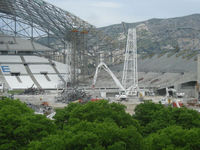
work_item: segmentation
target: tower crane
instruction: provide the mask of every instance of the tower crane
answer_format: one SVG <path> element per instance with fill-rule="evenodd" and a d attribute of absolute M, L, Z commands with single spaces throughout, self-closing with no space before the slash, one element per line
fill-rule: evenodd
<path fill-rule="evenodd" d="M 123 73 L 122 82 L 123 87 L 127 90 L 125 91 L 128 92 L 128 95 L 137 95 L 138 85 L 138 78 L 137 61 L 137 42 L 136 33 L 136 29 L 132 28 L 134 29 L 129 29 L 128 32 L 126 48 L 125 57 Z"/>
<path fill-rule="evenodd" d="M 120 82 L 114 74 L 102 60 L 98 66 L 97 66 L 95 74 L 93 81 L 93 88 L 94 88 L 96 83 L 99 71 L 102 68 L 111 76 L 117 86 L 120 90 L 119 100 L 120 99 L 126 99 L 128 95 L 135 96 L 137 95 L 138 89 L 138 81 L 137 62 L 137 44 L 136 33 L 136 29 L 129 29 L 128 32 L 126 48 L 125 58 L 123 74 L 122 81 L 122 85 Z"/>

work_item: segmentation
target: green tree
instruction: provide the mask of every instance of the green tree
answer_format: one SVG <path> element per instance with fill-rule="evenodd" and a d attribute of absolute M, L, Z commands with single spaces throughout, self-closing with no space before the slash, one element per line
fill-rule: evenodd
<path fill-rule="evenodd" d="M 87 150 L 163 150 L 200 150 L 200 116 L 198 112 L 191 109 L 166 107 L 160 104 L 155 104 L 151 102 L 146 102 L 137 106 L 135 110 L 135 115 L 131 116 L 125 112 L 125 106 L 120 104 L 112 103 L 111 104 L 106 101 L 91 102 L 84 104 L 70 104 L 63 109 L 57 110 L 54 122 L 41 115 L 35 115 L 32 110 L 18 100 L 4 99 L 6 100 L 0 100 L 0 149 L 3 150 L 19 150 L 23 149 L 36 150 Z"/>
<path fill-rule="evenodd" d="M 199 150 L 200 148 L 200 129 L 198 129 L 194 128 L 189 130 L 187 129 L 183 129 L 182 127 L 178 126 L 171 126 L 157 132 L 157 133 L 150 134 L 144 141 L 145 145 L 144 149 L 147 150 Z"/>
<path fill-rule="evenodd" d="M 5 100 L 0 100 L 0 149 L 3 150 L 8 150 L 12 149 L 13 150 L 17 150 L 25 148 L 32 140 L 37 140 L 49 135 L 49 134 L 54 132 L 55 126 L 52 121 L 48 120 L 45 116 L 39 115 L 35 115 L 32 110 L 18 100 L 13 100 L 7 99 Z"/>
<path fill-rule="evenodd" d="M 154 120 L 153 116 L 154 116 L 153 114 L 158 111 L 164 108 L 164 106 L 160 104 L 156 104 L 149 101 L 145 101 L 145 102 L 139 105 L 137 105 L 137 107 L 135 109 L 135 115 L 133 117 L 137 120 L 139 121 L 140 125 L 144 126 L 149 123 L 152 122 L 153 118 Z"/>
<path fill-rule="evenodd" d="M 100 101 L 96 102 L 90 102 L 83 105 L 81 104 L 69 104 L 66 108 L 57 110 L 55 118 L 55 122 L 58 127 L 60 131 L 58 131 L 55 135 L 51 135 L 39 141 L 33 141 L 29 146 L 30 150 L 36 149 L 37 150 L 47 149 L 51 150 L 54 146 L 53 145 L 57 140 L 60 145 L 55 149 L 63 150 L 61 149 L 77 150 L 81 150 L 85 149 L 92 150 L 96 149 L 97 150 L 127 149 L 132 150 L 142 150 L 143 142 L 141 134 L 138 132 L 139 126 L 136 120 L 130 115 L 125 112 L 125 106 L 119 104 L 113 103 L 110 104 L 106 101 Z"/>
<path fill-rule="evenodd" d="M 55 123 L 61 128 L 63 128 L 64 125 L 71 124 L 75 121 L 75 123 L 80 121 L 81 120 L 85 120 L 91 122 L 101 122 L 107 119 L 109 119 L 116 123 L 118 126 L 122 127 L 126 127 L 130 125 L 132 125 L 136 127 L 139 131 L 139 125 L 137 121 L 131 117 L 131 115 L 125 112 L 125 106 L 120 104 L 114 103 L 109 104 L 108 101 L 99 101 L 97 102 L 90 102 L 84 105 L 80 104 L 74 104 L 72 103 L 63 109 L 57 110 L 57 112 L 54 118 L 55 118 Z"/>
<path fill-rule="evenodd" d="M 71 125 L 67 126 L 65 126 L 65 129 L 57 133 L 58 134 L 53 136 L 51 135 L 49 136 L 40 141 L 34 141 L 29 145 L 29 149 L 32 150 L 38 150 L 47 149 L 51 150 L 53 148 L 60 149 L 58 150 L 67 149 L 71 150 L 96 149 L 106 150 L 109 149 L 113 149 L 117 147 L 125 149 L 134 150 L 142 150 L 143 142 L 142 137 L 135 127 L 134 126 L 130 126 L 126 128 L 117 127 L 119 126 L 113 122 L 111 122 L 108 120 L 101 123 L 99 122 L 94 122 L 82 121 L 72 126 Z M 55 147 L 55 142 L 59 143 L 59 147 Z"/>
<path fill-rule="evenodd" d="M 163 105 L 159 104 L 155 104 L 151 102 L 146 102 L 143 104 L 141 104 L 137 106 L 135 110 L 135 114 L 133 117 L 137 120 L 138 120 L 141 126 L 142 132 L 143 135 L 146 136 L 152 133 L 154 133 L 169 126 L 176 125 L 180 126 L 186 129 L 196 128 L 200 128 L 200 116 L 197 111 L 188 109 L 186 108 L 180 108 L 164 107 Z"/>

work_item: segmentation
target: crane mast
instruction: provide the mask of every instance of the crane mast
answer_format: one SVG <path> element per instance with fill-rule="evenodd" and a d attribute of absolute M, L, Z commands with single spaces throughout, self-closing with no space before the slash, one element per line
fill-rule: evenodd
<path fill-rule="evenodd" d="M 122 85 L 120 82 L 117 78 L 113 73 L 103 61 L 103 59 L 97 67 L 96 70 L 94 77 L 93 83 L 93 87 L 95 86 L 100 68 L 103 68 L 112 78 L 117 86 L 120 90 L 120 91 L 124 91 L 125 95 L 123 96 L 136 96 L 139 89 L 138 88 L 138 79 L 137 60 L 137 44 L 136 33 L 136 29 L 129 29 L 128 32 L 126 48 L 124 65 L 122 81 Z"/>
<path fill-rule="evenodd" d="M 126 93 L 128 93 L 128 95 L 135 95 L 137 93 L 138 87 L 138 78 L 137 61 L 137 42 L 136 33 L 136 29 L 132 28 L 134 29 L 129 29 L 128 32 L 126 48 L 125 57 L 123 73 L 122 82 L 123 87 L 126 89 Z"/>

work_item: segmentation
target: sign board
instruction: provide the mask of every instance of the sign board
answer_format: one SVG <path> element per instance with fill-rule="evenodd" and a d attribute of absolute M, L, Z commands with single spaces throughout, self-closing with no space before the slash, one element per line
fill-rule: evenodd
<path fill-rule="evenodd" d="M 9 66 L 1 66 L 1 69 L 3 73 L 10 73 L 10 69 Z"/>

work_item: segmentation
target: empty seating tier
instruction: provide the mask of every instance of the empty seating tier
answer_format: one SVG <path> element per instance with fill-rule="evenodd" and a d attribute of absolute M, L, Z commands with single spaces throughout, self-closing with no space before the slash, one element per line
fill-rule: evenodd
<path fill-rule="evenodd" d="M 56 89 L 59 84 L 64 83 L 65 83 L 66 75 L 70 75 L 67 72 L 68 69 L 66 64 L 59 63 L 54 61 L 52 62 L 56 65 L 51 64 L 53 63 L 47 59 L 43 57 L 35 56 L 31 55 L 21 56 L 5 55 L 1 55 L 0 58 L 0 66 L 1 76 L 3 76 L 5 81 L 3 82 L 8 83 L 8 88 L 15 89 L 25 89 L 31 87 L 34 83 L 35 87 L 46 89 Z M 64 78 L 61 77 L 64 76 Z"/>
<path fill-rule="evenodd" d="M 0 65 L 2 73 L 5 74 L 10 74 L 14 73 L 25 74 L 27 75 L 28 74 L 23 64 L 2 64 Z"/>
<path fill-rule="evenodd" d="M 59 81 L 60 81 L 58 76 L 56 75 L 52 75 L 54 76 L 48 75 L 50 76 L 47 75 L 49 79 L 50 77 L 50 81 L 44 76 L 46 75 L 34 75 L 35 79 L 39 82 L 37 83 L 41 83 L 40 84 L 43 89 L 56 89 L 59 83 Z"/>
<path fill-rule="evenodd" d="M 69 66 L 68 65 L 57 62 L 53 61 L 54 64 L 55 62 L 55 66 L 59 72 L 60 73 L 64 73 L 64 74 L 68 72 L 69 72 Z"/>
<path fill-rule="evenodd" d="M 29 65 L 29 67 L 31 71 L 33 74 L 44 73 L 56 73 L 51 65 L 42 65 L 44 64 L 38 65 L 36 65 L 32 64 L 34 65 Z"/>
<path fill-rule="evenodd" d="M 17 76 L 19 77 L 13 76 L 5 76 L 5 78 L 7 82 L 11 88 L 12 89 L 23 89 L 30 88 L 34 83 L 29 76 Z"/>
<path fill-rule="evenodd" d="M 42 57 L 34 56 L 24 56 L 25 62 L 28 63 L 42 63 L 40 64 L 45 63 L 49 63 L 48 59 Z"/>
<path fill-rule="evenodd" d="M 14 56 L 4 55 L 0 55 L 0 63 L 22 63 L 22 61 L 20 57 L 21 56 Z"/>

